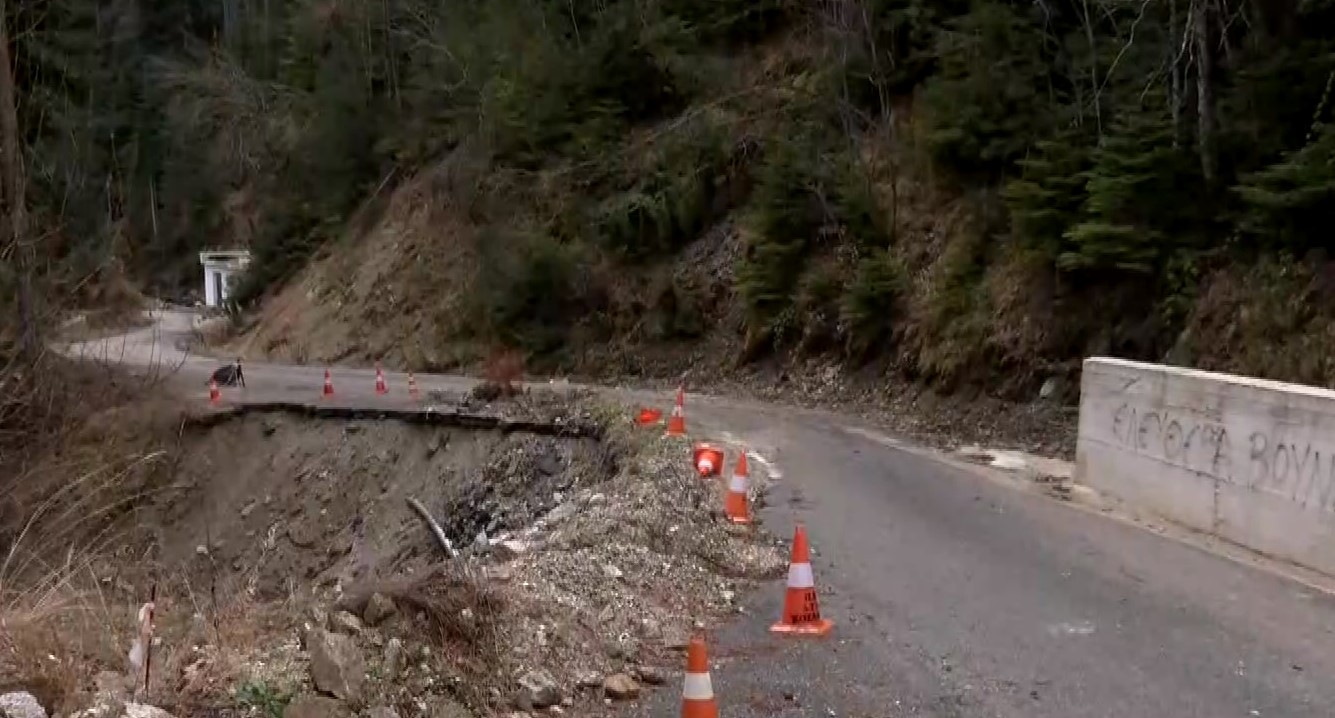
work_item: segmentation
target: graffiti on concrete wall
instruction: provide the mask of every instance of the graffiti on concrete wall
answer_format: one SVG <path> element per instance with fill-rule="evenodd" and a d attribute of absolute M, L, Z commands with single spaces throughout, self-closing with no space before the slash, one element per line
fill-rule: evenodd
<path fill-rule="evenodd" d="M 1282 498 L 1314 510 L 1335 511 L 1335 445 L 1317 445 L 1305 440 L 1293 440 L 1286 437 L 1283 423 L 1268 430 L 1244 432 L 1240 438 L 1230 433 L 1223 417 L 1211 417 L 1192 412 L 1140 407 L 1123 402 L 1112 412 L 1111 423 L 1114 440 L 1122 449 L 1228 483 Z"/>
<path fill-rule="evenodd" d="M 1136 407 L 1124 402 L 1115 411 L 1112 418 L 1113 435 L 1121 447 L 1187 469 L 1227 481 L 1232 481 L 1232 441 L 1225 426 L 1220 423 L 1198 417 Z"/>
<path fill-rule="evenodd" d="M 1330 511 L 1335 508 L 1335 446 L 1319 447 L 1305 441 L 1286 441 L 1282 436 L 1274 433 L 1257 431 L 1250 434 L 1248 448 L 1248 470 L 1247 485 L 1252 489 L 1283 497 L 1305 507 Z"/>

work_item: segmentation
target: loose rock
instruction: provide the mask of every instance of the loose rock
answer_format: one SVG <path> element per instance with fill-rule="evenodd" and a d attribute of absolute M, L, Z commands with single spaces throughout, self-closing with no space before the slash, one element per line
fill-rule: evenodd
<path fill-rule="evenodd" d="M 92 708 L 72 714 L 71 718 L 173 718 L 172 714 L 160 708 L 150 705 L 131 702 L 123 703 L 120 699 L 113 696 L 102 695 Z M 0 709 L 0 716 L 5 716 L 4 712 Z"/>
<path fill-rule="evenodd" d="M 0 695 L 0 718 L 47 718 L 46 712 L 33 695 L 25 692 L 16 692 Z"/>
<path fill-rule="evenodd" d="M 501 541 L 492 547 L 492 553 L 498 560 L 505 561 L 511 560 L 527 552 L 531 548 L 527 542 L 517 539 L 510 539 Z"/>
<path fill-rule="evenodd" d="M 171 714 L 160 708 L 151 705 L 135 703 L 126 703 L 124 709 L 122 718 L 174 718 Z"/>
<path fill-rule="evenodd" d="M 284 710 L 283 718 L 344 718 L 351 714 L 340 701 L 322 696 L 310 695 L 303 695 L 292 701 Z"/>
<path fill-rule="evenodd" d="M 667 673 L 661 669 L 650 666 L 641 665 L 636 667 L 634 673 L 642 683 L 656 686 L 666 684 L 668 677 Z"/>
<path fill-rule="evenodd" d="M 517 701 L 524 710 L 528 710 L 532 708 L 546 708 L 558 704 L 562 698 L 562 693 L 554 678 L 544 670 L 535 670 L 524 675 L 519 681 L 521 691 Z"/>
<path fill-rule="evenodd" d="M 377 592 L 372 594 L 363 613 L 363 618 L 366 625 L 373 626 L 378 625 L 397 612 L 397 607 L 393 600 L 383 594 Z"/>
<path fill-rule="evenodd" d="M 604 693 L 610 698 L 617 700 L 629 700 L 637 698 L 640 693 L 640 686 L 631 676 L 624 674 L 614 674 L 605 679 L 603 685 Z"/>
<path fill-rule="evenodd" d="M 349 636 L 323 631 L 314 631 L 309 637 L 312 679 L 319 690 L 345 700 L 353 698 L 359 695 L 365 676 L 364 658 Z"/>
<path fill-rule="evenodd" d="M 392 681 L 396 679 L 402 669 L 404 656 L 404 648 L 402 640 L 398 638 L 391 638 L 385 647 L 383 667 L 383 674 L 388 681 Z"/>
<path fill-rule="evenodd" d="M 602 678 L 595 672 L 587 671 L 580 674 L 576 679 L 576 683 L 579 688 L 597 688 L 602 686 Z"/>
<path fill-rule="evenodd" d="M 303 524 L 298 523 L 288 527 L 286 533 L 292 544 L 300 548 L 310 548 L 314 546 L 318 538 L 313 529 Z"/>
<path fill-rule="evenodd" d="M 685 629 L 679 626 L 671 626 L 664 630 L 663 639 L 663 646 L 668 649 L 673 650 L 685 650 L 689 644 L 690 636 L 689 632 Z"/>
<path fill-rule="evenodd" d="M 346 611 L 339 611 L 329 615 L 328 625 L 328 629 L 333 632 L 351 635 L 359 634 L 363 628 L 362 622 L 354 615 Z"/>

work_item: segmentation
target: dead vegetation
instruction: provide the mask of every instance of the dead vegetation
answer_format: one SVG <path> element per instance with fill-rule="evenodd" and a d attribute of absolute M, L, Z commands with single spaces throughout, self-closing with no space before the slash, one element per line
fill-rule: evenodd
<path fill-rule="evenodd" d="M 382 584 L 373 592 L 363 594 L 356 599 L 339 601 L 338 607 L 359 616 L 366 614 L 368 603 L 375 592 L 387 597 L 400 609 L 411 615 L 421 615 L 432 642 L 440 646 L 451 647 L 484 660 L 495 658 L 497 622 L 504 607 L 504 599 L 495 588 L 460 570 L 458 566 L 441 566 L 431 570 L 428 575 L 415 579 Z"/>
<path fill-rule="evenodd" d="M 21 687 L 33 693 L 49 710 L 70 705 L 98 667 L 123 664 L 131 622 L 121 615 L 134 598 L 99 579 L 97 567 L 103 558 L 123 549 L 130 518 L 138 506 L 160 488 L 168 466 L 166 446 L 180 417 L 164 403 L 140 400 L 147 384 L 107 367 L 43 355 L 31 363 L 14 361 L 0 376 L 0 554 L 0 676 L 0 689 Z"/>
<path fill-rule="evenodd" d="M 514 350 L 494 350 L 484 364 L 483 381 L 474 388 L 473 397 L 484 402 L 513 398 L 523 391 L 519 385 L 523 379 L 523 359 L 519 352 Z"/>

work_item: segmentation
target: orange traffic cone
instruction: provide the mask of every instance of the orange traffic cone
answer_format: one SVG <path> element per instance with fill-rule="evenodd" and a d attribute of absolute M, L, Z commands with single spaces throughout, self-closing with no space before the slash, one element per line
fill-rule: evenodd
<path fill-rule="evenodd" d="M 679 387 L 675 403 L 668 421 L 666 434 L 670 436 L 678 436 L 685 435 L 686 431 L 684 419 L 684 389 Z"/>
<path fill-rule="evenodd" d="M 220 401 L 220 391 L 216 380 L 211 378 L 209 384 L 209 401 L 213 404 L 218 404 Z"/>
<path fill-rule="evenodd" d="M 738 461 L 730 479 L 728 492 L 725 499 L 725 514 L 730 521 L 737 524 L 751 524 L 748 502 L 748 488 L 749 474 L 746 454 L 744 450 L 740 453 Z"/>
<path fill-rule="evenodd" d="M 322 392 L 322 396 L 326 397 L 330 397 L 334 395 L 334 391 L 330 369 L 325 369 L 324 382 Z"/>
<path fill-rule="evenodd" d="M 790 635 L 824 636 L 833 628 L 833 621 L 821 618 L 812 569 L 810 564 L 808 543 L 805 529 L 802 524 L 797 524 L 792 549 L 785 602 L 782 619 L 771 627 L 772 632 Z"/>
<path fill-rule="evenodd" d="M 375 393 L 379 395 L 383 395 L 388 393 L 387 384 L 381 367 L 379 362 L 376 362 L 375 371 Z"/>
<path fill-rule="evenodd" d="M 656 424 L 661 420 L 662 416 L 661 410 L 649 408 L 642 408 L 636 418 L 637 425 L 646 426 Z"/>
<path fill-rule="evenodd" d="M 420 400 L 420 397 L 414 375 L 410 370 L 408 373 L 408 389 L 409 397 L 414 401 Z"/>
<path fill-rule="evenodd" d="M 724 459 L 723 451 L 707 443 L 700 443 L 695 445 L 693 452 L 693 462 L 696 469 L 703 479 L 717 474 L 721 469 Z"/>
<path fill-rule="evenodd" d="M 683 689 L 682 718 L 718 718 L 719 711 L 712 687 L 712 682 L 708 666 L 707 652 L 704 640 L 698 636 L 689 641 L 686 670 Z"/>

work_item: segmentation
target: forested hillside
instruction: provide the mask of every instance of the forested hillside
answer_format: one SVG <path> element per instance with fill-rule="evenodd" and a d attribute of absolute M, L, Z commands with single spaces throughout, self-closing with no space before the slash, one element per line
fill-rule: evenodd
<path fill-rule="evenodd" d="M 313 359 L 396 354 L 426 367 L 468 362 L 497 345 L 522 348 L 534 364 L 584 366 L 673 347 L 739 345 L 728 361 L 817 354 L 878 365 L 943 386 L 998 378 L 1024 392 L 1094 352 L 1187 363 L 1324 384 L 1335 382 L 1335 267 L 1326 255 L 1335 205 L 1335 140 L 1330 93 L 1335 74 L 1335 2 L 1321 0 L 244 0 L 176 2 L 59 0 L 6 4 L 30 219 L 26 234 L 43 287 L 67 287 L 115 269 L 156 290 L 195 284 L 194 251 L 204 246 L 249 245 L 260 267 L 242 289 L 243 304 L 296 302 L 316 321 L 262 320 L 252 349 Z M 315 334 L 342 325 L 339 342 L 321 344 Z"/>

